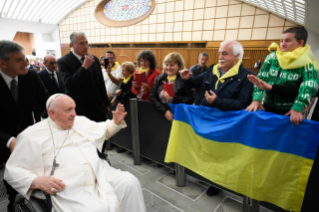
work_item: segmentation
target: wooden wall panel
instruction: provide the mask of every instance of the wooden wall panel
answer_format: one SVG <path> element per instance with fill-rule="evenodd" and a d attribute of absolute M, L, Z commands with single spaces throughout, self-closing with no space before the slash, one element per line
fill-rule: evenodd
<path fill-rule="evenodd" d="M 31 55 L 32 54 L 32 50 L 35 48 L 34 35 L 33 33 L 17 32 L 13 40 L 21 45 L 25 48 L 25 54 Z"/>
<path fill-rule="evenodd" d="M 157 68 L 162 71 L 163 61 L 165 56 L 172 52 L 178 52 L 183 56 L 185 63 L 186 68 L 189 68 L 194 65 L 198 63 L 198 56 L 201 52 L 205 52 L 209 54 L 208 66 L 209 65 L 218 63 L 218 48 L 208 48 L 204 49 L 202 48 L 198 49 L 194 48 L 149 48 L 154 54 L 156 58 L 157 64 Z M 104 55 L 107 50 L 111 50 L 115 53 L 117 60 L 120 64 L 126 61 L 132 61 L 132 62 L 136 61 L 136 57 L 139 52 L 145 49 L 137 48 L 89 48 L 89 54 L 93 54 L 99 58 Z M 243 64 L 245 67 L 253 71 L 253 67 L 259 58 L 263 62 L 266 57 L 269 53 L 267 49 L 260 49 L 244 48 L 245 54 L 244 52 Z M 70 48 L 62 47 L 62 56 L 66 54 L 70 51 Z"/>

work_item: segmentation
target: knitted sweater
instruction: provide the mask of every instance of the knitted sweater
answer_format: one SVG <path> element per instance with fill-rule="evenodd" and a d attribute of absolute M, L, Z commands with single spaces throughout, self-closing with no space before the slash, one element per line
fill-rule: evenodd
<path fill-rule="evenodd" d="M 276 54 L 276 52 L 272 52 L 267 56 L 263 65 L 257 76 L 260 79 L 272 85 L 296 85 L 300 84 L 299 92 L 296 98 L 290 97 L 287 95 L 284 96 L 276 94 L 272 92 L 265 92 L 254 86 L 253 95 L 253 99 L 261 102 L 263 94 L 264 93 L 264 102 L 270 106 L 278 110 L 288 110 L 293 109 L 297 111 L 302 112 L 305 106 L 309 104 L 310 99 L 315 96 L 318 90 L 318 86 L 319 82 L 318 77 L 318 72 L 311 63 L 301 68 L 285 70 L 280 67 Z"/>

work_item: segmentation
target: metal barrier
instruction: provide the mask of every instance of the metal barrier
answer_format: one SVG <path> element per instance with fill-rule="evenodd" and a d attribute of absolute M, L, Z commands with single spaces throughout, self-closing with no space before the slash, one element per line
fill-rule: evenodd
<path fill-rule="evenodd" d="M 153 108 L 148 101 L 139 101 L 136 99 L 130 99 L 129 102 L 123 102 L 126 111 L 129 111 L 130 115 L 126 116 L 125 120 L 128 126 L 128 127 L 121 131 L 111 138 L 111 142 L 127 149 L 133 152 L 134 160 L 134 165 L 140 165 L 142 162 L 141 157 L 147 158 L 155 162 L 163 165 L 171 169 L 175 170 L 176 186 L 181 187 L 186 186 L 186 174 L 213 185 L 217 185 L 216 184 L 208 180 L 178 164 L 172 164 L 174 163 L 166 164 L 164 161 L 165 154 L 171 126 L 171 122 L 167 121 L 165 117 Z M 259 205 L 258 201 L 245 196 L 243 196 L 243 207 L 242 212 L 259 212 Z M 221 189 L 233 192 L 228 189 L 223 188 Z M 116 107 L 112 107 L 113 110 Z"/>

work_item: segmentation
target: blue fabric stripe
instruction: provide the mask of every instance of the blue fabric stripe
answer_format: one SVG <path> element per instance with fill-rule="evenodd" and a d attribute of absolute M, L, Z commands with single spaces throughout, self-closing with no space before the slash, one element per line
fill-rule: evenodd
<path fill-rule="evenodd" d="M 202 106 L 179 104 L 175 105 L 170 103 L 174 116 L 174 120 L 182 121 L 192 126 L 196 134 L 207 139 L 220 142 L 233 142 L 240 143 L 244 145 L 260 149 L 277 151 L 296 155 L 314 160 L 319 144 L 319 122 L 305 120 L 298 126 L 291 123 L 289 117 L 261 111 L 247 113 L 245 110 L 237 111 L 219 111 L 219 109 Z"/>

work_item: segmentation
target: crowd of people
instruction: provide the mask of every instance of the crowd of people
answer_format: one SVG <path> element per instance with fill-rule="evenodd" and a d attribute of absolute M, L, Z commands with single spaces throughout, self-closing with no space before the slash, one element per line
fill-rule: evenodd
<path fill-rule="evenodd" d="M 70 36 L 71 51 L 57 61 L 53 55 L 46 55 L 42 62 L 44 69 L 36 73 L 25 60 L 22 46 L 12 41 L 0 41 L 0 96 L 2 103 L 0 109 L 6 112 L 0 123 L 1 155 L 1 163 L 6 163 L 5 183 L 9 197 L 8 211 L 11 211 L 17 191 L 29 199 L 32 192 L 41 190 L 53 196 L 52 200 L 55 211 L 84 211 L 89 208 L 93 211 L 102 211 L 106 206 L 111 211 L 145 211 L 141 190 L 138 180 L 131 174 L 114 169 L 105 162 L 103 142 L 126 126 L 124 119 L 126 115 L 125 109 L 121 103 L 131 98 L 147 101 L 170 122 L 174 117 L 168 103 L 176 104 L 180 103 L 200 105 L 217 108 L 222 111 L 239 110 L 253 111 L 264 110 L 277 114 L 290 116 L 291 123 L 298 125 L 303 121 L 302 111 L 309 106 L 311 99 L 317 95 L 319 81 L 317 61 L 309 56 L 310 48 L 307 42 L 308 33 L 303 27 L 295 27 L 286 30 L 281 36 L 280 45 L 272 45 L 276 50 L 268 55 L 256 76 L 242 64 L 244 49 L 238 41 L 228 40 L 221 42 L 219 50 L 218 63 L 207 67 L 209 56 L 205 51 L 198 56 L 198 63 L 187 70 L 183 57 L 179 53 L 173 52 L 164 57 L 162 73 L 157 69 L 155 56 L 151 50 L 142 50 L 137 56 L 137 65 L 129 61 L 119 64 L 113 51 L 108 51 L 99 58 L 88 53 L 88 40 L 83 32 L 73 32 Z M 206 195 L 213 196 L 219 194 L 219 189 L 210 186 Z M 107 116 L 110 112 L 110 106 L 119 103 L 113 114 L 113 120 L 107 120 Z M 311 119 L 319 122 L 317 106 Z M 32 113 L 39 123 L 34 124 Z M 86 180 L 80 179 L 84 172 Z M 318 165 L 315 160 L 314 167 Z"/>

